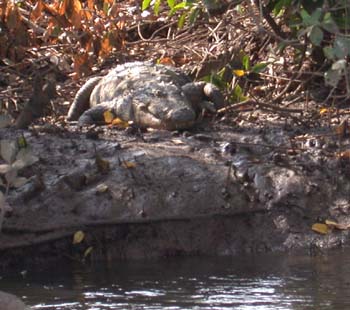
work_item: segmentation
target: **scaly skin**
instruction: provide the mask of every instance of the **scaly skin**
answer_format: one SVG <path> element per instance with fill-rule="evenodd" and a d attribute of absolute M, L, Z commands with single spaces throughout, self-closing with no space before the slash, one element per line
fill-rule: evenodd
<path fill-rule="evenodd" d="M 108 111 L 113 112 L 115 116 L 125 121 L 132 121 L 138 126 L 144 128 L 151 127 L 172 130 L 189 128 L 194 125 L 200 112 L 203 107 L 214 111 L 223 105 L 223 98 L 219 90 L 211 84 L 202 82 L 192 83 L 186 75 L 177 69 L 145 62 L 135 62 L 117 66 L 107 75 L 103 77 L 97 77 L 90 80 L 79 90 L 69 111 L 67 119 L 72 120 L 79 119 L 79 124 L 93 124 L 103 121 L 103 112 Z M 207 100 L 213 101 L 211 104 Z"/>

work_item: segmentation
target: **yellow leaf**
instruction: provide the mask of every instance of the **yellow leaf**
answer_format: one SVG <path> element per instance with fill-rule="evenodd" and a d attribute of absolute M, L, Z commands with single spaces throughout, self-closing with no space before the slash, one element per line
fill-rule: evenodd
<path fill-rule="evenodd" d="M 83 231 L 78 231 L 76 232 L 75 233 L 73 239 L 73 244 L 78 244 L 82 242 L 85 237 L 85 235 Z"/>
<path fill-rule="evenodd" d="M 85 258 L 89 255 L 90 255 L 93 249 L 93 247 L 91 246 L 87 248 L 84 252 L 83 257 Z"/>
<path fill-rule="evenodd" d="M 129 127 L 129 123 L 119 118 L 114 118 L 111 123 L 113 126 L 117 126 L 116 127 L 125 129 L 125 128 Z"/>
<path fill-rule="evenodd" d="M 19 148 L 26 148 L 28 145 L 26 140 L 24 136 L 23 137 L 23 133 L 17 140 L 17 141 Z"/>
<path fill-rule="evenodd" d="M 109 111 L 106 111 L 103 113 L 104 121 L 106 124 L 111 124 L 114 119 L 115 115 L 114 117 L 114 113 L 108 110 Z"/>
<path fill-rule="evenodd" d="M 233 70 L 233 72 L 236 76 L 240 77 L 244 76 L 246 72 L 243 70 Z"/>
<path fill-rule="evenodd" d="M 320 111 L 320 115 L 323 115 L 325 114 L 330 110 L 326 108 L 322 108 Z"/>
<path fill-rule="evenodd" d="M 136 163 L 131 162 L 127 161 L 123 161 L 122 164 L 123 167 L 129 169 L 131 169 L 136 167 Z"/>
<path fill-rule="evenodd" d="M 324 234 L 324 235 L 329 233 L 329 227 L 325 224 L 320 223 L 316 223 L 312 225 L 312 230 L 320 234 Z"/>

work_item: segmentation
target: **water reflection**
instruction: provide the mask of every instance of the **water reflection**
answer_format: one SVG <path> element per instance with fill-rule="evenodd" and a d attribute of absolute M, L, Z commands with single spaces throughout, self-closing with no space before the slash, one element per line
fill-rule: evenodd
<path fill-rule="evenodd" d="M 5 276 L 0 281 L 0 289 L 23 296 L 26 303 L 36 309 L 54 309 L 58 310 L 79 309 L 94 310 L 117 309 L 205 309 L 273 310 L 324 309 L 341 310 L 350 309 L 350 250 L 333 252 L 323 257 L 272 255 L 265 255 L 257 257 L 221 258 L 179 258 L 165 261 L 116 263 L 115 265 L 94 267 L 82 266 L 58 266 L 52 271 L 29 271 L 24 279 L 19 276 Z"/>

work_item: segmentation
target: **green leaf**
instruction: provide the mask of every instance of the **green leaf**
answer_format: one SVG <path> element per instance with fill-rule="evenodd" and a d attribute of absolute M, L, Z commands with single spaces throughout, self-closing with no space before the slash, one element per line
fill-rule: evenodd
<path fill-rule="evenodd" d="M 339 33 L 339 29 L 337 25 L 334 21 L 330 13 L 331 12 L 327 12 L 324 16 L 322 21 L 321 23 L 321 27 L 327 31 L 334 34 Z"/>
<path fill-rule="evenodd" d="M 335 54 L 338 59 L 342 59 L 349 55 L 350 55 L 350 39 L 342 36 L 337 36 L 335 39 L 334 46 L 334 50 Z"/>
<path fill-rule="evenodd" d="M 161 0 L 156 0 L 154 4 L 154 13 L 157 17 L 159 14 L 159 12 Z"/>
<path fill-rule="evenodd" d="M 178 21 L 178 27 L 179 29 L 183 28 L 186 18 L 187 14 L 187 12 L 183 13 L 180 17 Z"/>
<path fill-rule="evenodd" d="M 151 1 L 152 0 L 143 0 L 142 3 L 142 11 L 147 10 L 145 9 L 149 8 Z"/>
<path fill-rule="evenodd" d="M 266 69 L 266 68 L 268 65 L 268 63 L 258 63 L 254 65 L 251 71 L 255 73 L 259 73 Z"/>
<path fill-rule="evenodd" d="M 190 24 L 193 24 L 197 19 L 200 12 L 200 9 L 197 7 L 193 7 L 190 12 L 189 19 Z"/>
<path fill-rule="evenodd" d="M 168 5 L 171 10 L 175 5 L 175 0 L 167 0 Z"/>
<path fill-rule="evenodd" d="M 250 60 L 248 55 L 244 55 L 242 59 L 242 63 L 243 67 L 246 71 L 250 70 Z"/>
<path fill-rule="evenodd" d="M 335 87 L 337 86 L 340 79 L 342 75 L 342 74 L 340 70 L 333 70 L 331 69 L 324 73 L 325 80 L 325 84 L 330 86 Z"/>
<path fill-rule="evenodd" d="M 291 0 L 280 0 L 274 5 L 273 9 L 273 13 L 275 16 L 279 15 L 279 14 L 282 10 L 283 9 L 291 4 Z"/>
<path fill-rule="evenodd" d="M 316 26 L 312 26 L 309 34 L 309 38 L 312 43 L 316 46 L 320 46 L 320 45 L 322 41 L 324 36 L 323 32 L 320 27 Z"/>
<path fill-rule="evenodd" d="M 311 21 L 311 17 L 308 12 L 304 9 L 303 8 L 300 12 L 300 15 L 304 24 L 308 26 L 312 25 Z"/>
<path fill-rule="evenodd" d="M 321 8 L 318 7 L 311 15 L 311 19 L 312 25 L 316 25 L 319 24 L 320 20 L 321 20 L 322 12 L 323 12 Z"/>
<path fill-rule="evenodd" d="M 183 9 L 187 7 L 187 2 L 182 2 L 178 4 L 173 7 L 170 11 L 168 15 L 171 16 L 178 11 L 178 10 Z"/>
<path fill-rule="evenodd" d="M 328 46 L 323 48 L 323 52 L 326 58 L 330 60 L 334 60 L 335 58 L 335 52 L 333 47 Z"/>

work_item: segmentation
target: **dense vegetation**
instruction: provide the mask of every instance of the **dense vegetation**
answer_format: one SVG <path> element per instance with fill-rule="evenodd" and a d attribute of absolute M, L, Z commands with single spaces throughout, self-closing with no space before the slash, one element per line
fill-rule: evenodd
<path fill-rule="evenodd" d="M 49 115 L 59 115 L 66 110 L 67 103 L 76 89 L 72 81 L 90 74 L 98 68 L 112 66 L 119 62 L 137 59 L 149 59 L 162 63 L 183 67 L 196 78 L 210 79 L 224 89 L 231 103 L 243 101 L 249 99 L 260 106 L 280 104 L 306 103 L 311 97 L 322 104 L 330 103 L 337 106 L 347 102 L 350 94 L 348 58 L 350 54 L 349 19 L 350 6 L 347 0 L 328 1 L 324 0 L 310 1 L 301 0 L 241 1 L 216 1 L 212 0 L 175 2 L 174 0 L 149 2 L 151 0 L 117 2 L 112 0 L 96 1 L 66 0 L 62 1 L 24 0 L 20 1 L 2 1 L 0 5 L 0 68 L 1 72 L 0 87 L 1 109 L 15 117 L 33 91 L 29 83 L 39 84 L 37 77 L 55 81 L 60 98 L 56 100 Z"/>

